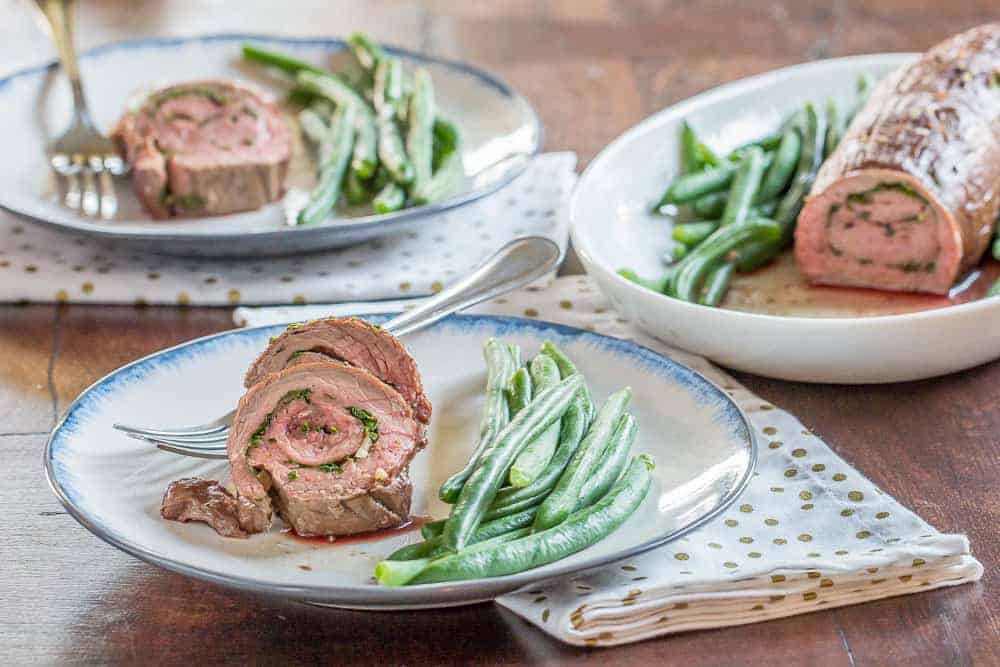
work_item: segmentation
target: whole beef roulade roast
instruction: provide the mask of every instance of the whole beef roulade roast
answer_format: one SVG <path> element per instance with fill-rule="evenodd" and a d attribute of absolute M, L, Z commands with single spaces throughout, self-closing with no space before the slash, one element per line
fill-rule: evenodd
<path fill-rule="evenodd" d="M 1000 201 L 1000 23 L 979 26 L 937 45 L 911 65 L 903 67 L 880 82 L 862 110 L 858 113 L 835 151 L 821 169 L 796 226 L 795 252 L 800 270 L 814 283 L 945 294 L 965 272 L 978 262 L 991 239 Z"/>
<path fill-rule="evenodd" d="M 144 207 L 155 218 L 219 215 L 255 209 L 281 198 L 291 151 L 291 134 L 277 107 L 253 88 L 224 81 L 202 81 L 167 87 L 148 95 L 139 108 L 124 115 L 113 133 L 132 169 L 134 188 Z"/>
<path fill-rule="evenodd" d="M 331 318 L 303 325 L 294 325 L 284 334 L 274 338 L 247 375 L 248 389 L 239 402 L 228 436 L 227 452 L 235 494 L 216 483 L 197 479 L 178 480 L 169 486 L 160 511 L 164 518 L 182 521 L 205 521 L 226 537 L 240 537 L 267 530 L 275 513 L 299 535 L 345 535 L 397 526 L 408 520 L 412 492 L 408 467 L 415 453 L 424 445 L 426 424 L 432 407 L 423 392 L 415 362 L 402 345 L 389 334 L 360 320 Z M 310 336 L 292 335 L 304 331 Z"/>

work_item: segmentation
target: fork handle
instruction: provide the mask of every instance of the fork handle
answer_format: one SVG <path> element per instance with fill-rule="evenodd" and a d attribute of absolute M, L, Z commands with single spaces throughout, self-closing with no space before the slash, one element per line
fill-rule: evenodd
<path fill-rule="evenodd" d="M 385 329 L 398 336 L 411 332 L 435 322 L 448 315 L 527 284 L 557 267 L 560 257 L 560 247 L 547 237 L 532 236 L 516 239 L 504 246 L 471 274 L 413 309 L 398 316 L 383 325 Z"/>
<path fill-rule="evenodd" d="M 89 112 L 80 75 L 74 39 L 74 28 L 76 0 L 35 0 L 43 20 L 43 26 L 49 34 L 55 45 L 62 68 L 70 82 L 74 105 L 74 113 L 79 120 L 90 121 Z"/>

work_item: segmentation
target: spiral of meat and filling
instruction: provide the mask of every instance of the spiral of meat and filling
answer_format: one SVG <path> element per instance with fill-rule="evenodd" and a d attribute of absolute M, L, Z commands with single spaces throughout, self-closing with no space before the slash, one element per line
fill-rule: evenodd
<path fill-rule="evenodd" d="M 357 318 L 327 318 L 289 326 L 285 332 L 274 338 L 248 371 L 244 383 L 246 387 L 251 387 L 267 374 L 299 362 L 313 360 L 320 356 L 338 360 L 368 371 L 397 390 L 409 402 L 417 419 L 426 424 L 431 417 L 431 404 L 424 392 L 416 363 L 397 338 L 379 327 Z"/>
<path fill-rule="evenodd" d="M 249 389 L 239 403 L 229 435 L 227 447 L 237 498 L 249 500 L 263 515 L 269 515 L 272 501 L 280 517 L 300 535 L 343 535 L 400 525 L 408 518 L 411 490 L 407 467 L 423 438 L 423 424 L 417 420 L 409 403 L 396 390 L 364 369 L 335 361 L 313 359 L 267 375 Z"/>
<path fill-rule="evenodd" d="M 821 169 L 797 224 L 795 251 L 800 270 L 815 283 L 946 294 L 960 276 L 978 262 L 991 239 L 1000 201 L 1000 23 L 979 26 L 937 45 L 912 64 L 901 68 L 881 81 L 862 110 L 856 116 L 840 144 Z"/>

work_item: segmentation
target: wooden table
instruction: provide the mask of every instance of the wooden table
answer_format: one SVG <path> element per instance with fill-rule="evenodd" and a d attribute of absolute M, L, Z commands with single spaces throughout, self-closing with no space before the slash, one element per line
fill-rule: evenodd
<path fill-rule="evenodd" d="M 887 386 L 850 388 L 789 383 L 738 375 L 750 388 L 794 413 L 875 482 L 943 531 L 967 533 L 987 572 L 981 583 L 737 628 L 690 633 L 614 649 L 590 651 L 563 646 L 492 604 L 444 611 L 375 614 L 315 610 L 296 604 L 237 593 L 158 570 L 113 549 L 80 528 L 61 508 L 45 484 L 40 459 L 47 432 L 73 398 L 95 378 L 141 355 L 232 326 L 229 310 L 209 309 L 0 305 L 0 451 L 6 464 L 0 499 L 5 517 L 0 564 L 0 663 L 65 662 L 283 663 L 322 661 L 350 663 L 515 663 L 553 661 L 629 664 L 1000 664 L 1000 601 L 997 593 L 1000 508 L 996 493 L 1000 472 L 1000 362 L 937 380 Z M 241 9 L 179 0 L 133 4 L 93 0 L 85 4 L 80 34 L 85 45 L 135 35 L 279 29 L 290 34 L 341 33 L 361 28 L 389 41 L 475 62 L 505 76 L 533 100 L 545 121 L 548 149 L 574 149 L 584 165 L 610 139 L 654 110 L 722 82 L 805 60 L 864 52 L 921 50 L 952 33 L 1000 16 L 995 0 L 849 2 L 812 0 L 773 2 L 587 1 L 346 2 L 240 3 Z M 17 2 L 7 1 L 0 51 L 7 70 L 51 55 Z"/>

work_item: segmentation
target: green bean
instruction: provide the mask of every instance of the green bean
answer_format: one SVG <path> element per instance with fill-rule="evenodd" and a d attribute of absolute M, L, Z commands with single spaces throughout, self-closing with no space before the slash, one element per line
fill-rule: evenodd
<path fill-rule="evenodd" d="M 629 454 L 637 433 L 637 424 L 635 418 L 631 415 L 626 413 L 620 417 L 616 424 L 613 434 L 602 456 L 593 473 L 581 489 L 576 509 L 580 509 L 591 505 L 601 498 L 616 482 L 629 461 Z"/>
<path fill-rule="evenodd" d="M 802 134 L 802 147 L 795 175 L 788 190 L 781 199 L 773 217 L 781 228 L 783 234 L 779 240 L 748 243 L 738 251 L 735 263 L 740 272 L 752 271 L 767 263 L 776 255 L 792 240 L 796 219 L 802 207 L 805 197 L 811 188 L 823 159 L 823 146 L 825 142 L 826 132 L 823 116 L 817 112 L 813 104 L 809 103 L 796 117 L 797 126 Z"/>
<path fill-rule="evenodd" d="M 694 222 L 677 224 L 673 227 L 672 235 L 673 240 L 688 246 L 695 246 L 700 243 L 715 231 L 718 227 L 720 223 L 713 221 L 698 221 Z"/>
<path fill-rule="evenodd" d="M 781 142 L 776 150 L 774 160 L 764 176 L 755 200 L 757 203 L 766 202 L 780 195 L 785 189 L 795 172 L 800 157 L 802 146 L 801 134 L 793 127 L 789 127 L 783 134 Z"/>
<path fill-rule="evenodd" d="M 506 391 L 506 397 L 508 406 L 508 410 L 510 417 L 514 416 L 528 404 L 532 399 L 532 381 L 527 369 L 521 367 L 516 370 L 512 376 Z"/>
<path fill-rule="evenodd" d="M 499 491 L 487 516 L 494 518 L 504 512 L 509 512 L 529 506 L 528 501 L 540 502 L 555 485 L 572 458 L 580 443 L 589 423 L 588 399 L 582 392 L 574 398 L 561 421 L 559 439 L 555 453 L 541 474 L 527 486 L 522 488 L 506 487 Z"/>
<path fill-rule="evenodd" d="M 303 71 L 311 72 L 328 77 L 336 76 L 319 67 L 284 54 L 265 50 L 250 44 L 242 44 L 242 54 L 245 59 L 255 63 L 274 67 L 294 76 Z"/>
<path fill-rule="evenodd" d="M 766 151 L 771 151 L 776 149 L 780 144 L 782 138 L 783 130 L 779 130 L 766 134 L 759 138 L 745 143 L 732 150 L 727 157 L 730 160 L 739 160 L 746 151 L 751 148 L 756 147 Z"/>
<path fill-rule="evenodd" d="M 376 112 L 379 117 L 393 118 L 404 101 L 402 62 L 397 58 L 388 58 L 379 62 L 375 69 L 374 87 L 373 98 Z"/>
<path fill-rule="evenodd" d="M 371 194 L 365 184 L 354 171 L 348 171 L 344 179 L 344 185 L 343 185 L 345 200 L 350 205 L 358 205 L 366 203 L 371 198 Z"/>
<path fill-rule="evenodd" d="M 489 506 L 493 501 L 511 465 L 523 448 L 564 415 L 574 396 L 583 386 L 583 376 L 574 375 L 541 393 L 508 423 L 506 427 L 499 433 L 462 489 L 445 525 L 443 536 L 444 541 L 449 550 L 458 551 L 465 547 Z"/>
<path fill-rule="evenodd" d="M 699 159 L 703 165 L 712 166 L 718 166 L 722 161 L 714 152 L 712 149 L 702 142 L 698 140 L 696 149 Z"/>
<path fill-rule="evenodd" d="M 702 168 L 703 164 L 700 158 L 698 147 L 699 141 L 693 129 L 685 119 L 681 126 L 681 149 L 680 153 L 681 171 L 682 174 L 689 174 L 697 172 Z"/>
<path fill-rule="evenodd" d="M 540 352 L 554 359 L 560 371 L 560 375 L 564 379 L 578 373 L 579 372 L 573 361 L 557 346 L 550 339 L 543 342 Z M 589 388 L 585 386 L 584 396 L 585 400 L 587 425 L 592 419 L 595 411 L 595 407 L 593 401 Z"/>
<path fill-rule="evenodd" d="M 542 473 L 554 454 L 559 442 L 560 430 L 560 422 L 552 424 L 541 436 L 528 444 L 515 460 L 508 474 L 510 485 L 515 488 L 523 488 L 528 486 Z M 561 379 L 558 367 L 552 358 L 544 354 L 540 354 L 531 361 L 530 368 L 531 384 L 540 392 L 557 385 Z"/>
<path fill-rule="evenodd" d="M 985 297 L 991 297 L 1000 296 L 1000 280 L 997 280 L 990 288 L 987 293 Z"/>
<path fill-rule="evenodd" d="M 705 285 L 699 303 L 708 306 L 718 306 L 727 291 L 735 269 L 734 263 L 727 261 L 721 261 L 711 268 L 705 279 Z"/>
<path fill-rule="evenodd" d="M 574 510 L 582 488 L 592 474 L 595 466 L 613 433 L 617 420 L 627 409 L 632 393 L 630 388 L 626 387 L 610 396 L 598 412 L 572 459 L 559 479 L 555 487 L 539 508 L 533 527 L 536 531 L 544 530 L 560 523 Z"/>
<path fill-rule="evenodd" d="M 357 133 L 351 164 L 351 168 L 361 179 L 366 180 L 374 175 L 377 166 L 375 117 L 370 106 L 361 96 L 342 80 L 332 77 L 318 75 L 309 71 L 300 71 L 297 75 L 297 80 L 300 86 L 329 100 L 341 107 L 352 106 L 356 109 L 355 122 Z"/>
<path fill-rule="evenodd" d="M 337 201 L 354 140 L 354 107 L 349 106 L 338 109 L 333 119 L 326 139 L 320 147 L 320 168 L 319 183 L 310 194 L 309 202 L 297 215 L 297 225 L 310 224 L 324 220 L 333 209 Z"/>
<path fill-rule="evenodd" d="M 741 224 L 721 227 L 693 251 L 684 267 L 679 270 L 675 278 L 675 289 L 677 298 L 696 303 L 699 289 L 706 275 L 716 263 L 732 250 L 748 242 L 757 241 L 777 241 L 781 236 L 781 228 L 773 221 L 760 218 L 753 218 Z"/>
<path fill-rule="evenodd" d="M 501 489 L 483 520 L 494 519 L 532 507 L 540 503 L 556 483 L 575 453 L 589 424 L 592 402 L 588 394 L 581 392 L 575 396 L 561 421 L 557 448 L 555 453 L 543 472 L 530 484 L 523 488 L 506 487 Z M 562 379 L 579 373 L 572 361 L 549 340 L 542 345 L 542 353 L 554 359 L 559 367 Z M 444 520 L 425 524 L 420 531 L 426 539 L 442 534 Z"/>
<path fill-rule="evenodd" d="M 1000 261 L 1000 235 L 993 241 L 991 248 L 991 253 L 994 259 Z"/>
<path fill-rule="evenodd" d="M 422 67 L 414 73 L 414 89 L 410 98 L 408 113 L 408 129 L 406 143 L 406 149 L 412 163 L 414 175 L 413 184 L 418 191 L 432 177 L 433 153 L 433 126 L 436 112 L 433 87 L 430 75 Z"/>
<path fill-rule="evenodd" d="M 751 216 L 756 217 L 765 217 L 769 218 L 773 217 L 776 212 L 779 203 L 779 199 L 771 199 L 767 201 L 751 207 L 750 212 Z"/>
<path fill-rule="evenodd" d="M 375 72 L 375 106 L 377 114 L 378 146 L 378 157 L 395 181 L 401 185 L 407 185 L 413 181 L 414 176 L 413 167 L 404 147 L 404 142 L 395 118 L 400 108 L 404 106 L 402 64 L 397 58 L 390 58 L 379 63 Z"/>
<path fill-rule="evenodd" d="M 845 130 L 845 120 L 841 114 L 836 101 L 832 98 L 828 98 L 826 104 L 826 116 L 827 126 L 823 151 L 825 158 L 830 156 L 840 142 Z"/>
<path fill-rule="evenodd" d="M 404 207 L 406 200 L 406 193 L 397 183 L 390 181 L 379 190 L 373 201 L 373 208 L 377 214 L 385 214 L 400 210 Z"/>
<path fill-rule="evenodd" d="M 720 218 L 725 208 L 728 194 L 724 192 L 715 192 L 703 196 L 695 200 L 691 204 L 691 210 L 697 217 L 703 220 L 715 220 Z"/>
<path fill-rule="evenodd" d="M 433 145 L 432 170 L 435 174 L 445 165 L 447 160 L 460 148 L 460 136 L 457 127 L 450 121 L 436 115 L 433 127 Z"/>
<path fill-rule="evenodd" d="M 682 175 L 674 179 L 654 208 L 658 209 L 667 204 L 682 204 L 691 202 L 707 194 L 723 190 L 730 184 L 737 169 L 736 164 L 725 162 L 715 167 L 710 167 L 695 173 Z"/>
<path fill-rule="evenodd" d="M 595 504 L 572 513 L 564 522 L 552 528 L 499 543 L 480 543 L 461 553 L 444 556 L 428 563 L 413 578 L 407 578 L 407 583 L 429 583 L 503 576 L 542 566 L 574 554 L 603 539 L 619 528 L 639 507 L 647 495 L 652 482 L 652 461 L 647 455 L 634 458 L 626 472 L 608 493 Z"/>
<path fill-rule="evenodd" d="M 472 537 L 471 543 L 476 544 L 508 533 L 518 529 L 530 527 L 537 510 L 534 507 L 490 521 L 481 524 Z M 407 560 L 438 556 L 447 552 L 439 535 L 421 542 L 405 546 L 390 554 L 385 560 Z"/>
<path fill-rule="evenodd" d="M 318 146 L 323 140 L 329 131 L 329 127 L 323 117 L 315 110 L 311 108 L 306 108 L 299 112 L 298 117 L 299 124 L 303 132 L 307 139 Z"/>
<path fill-rule="evenodd" d="M 443 165 L 433 174 L 429 180 L 415 187 L 412 194 L 413 199 L 416 204 L 425 204 L 440 200 L 451 194 L 453 194 L 459 190 L 464 179 L 464 172 L 461 153 L 453 152 L 447 156 Z"/>
<path fill-rule="evenodd" d="M 379 44 L 363 33 L 354 33 L 348 39 L 348 43 L 354 56 L 362 68 L 372 73 L 376 66 L 386 58 L 386 54 Z"/>
<path fill-rule="evenodd" d="M 782 238 L 784 242 L 790 241 L 796 219 L 806 196 L 811 188 L 823 159 L 823 146 L 826 134 L 824 119 L 817 111 L 812 103 L 807 103 L 804 110 L 802 150 L 792 183 L 780 202 L 774 219 L 782 227 Z"/>
<path fill-rule="evenodd" d="M 618 274 L 624 278 L 641 286 L 658 293 L 665 293 L 669 286 L 669 276 L 665 276 L 659 279 L 654 280 L 643 278 L 636 273 L 632 269 L 624 268 L 618 270 Z"/>
<path fill-rule="evenodd" d="M 410 582 L 431 564 L 444 559 L 449 556 L 439 556 L 435 558 L 428 557 L 409 560 L 385 560 L 378 563 L 375 569 L 375 577 L 379 584 L 393 586 L 404 585 Z M 469 556 L 530 535 L 530 528 L 521 528 L 472 545 L 463 551 L 463 555 Z"/>
<path fill-rule="evenodd" d="M 485 404 L 480 424 L 479 440 L 476 448 L 465 467 L 447 479 L 439 489 L 439 498 L 447 503 L 454 503 L 459 497 L 462 487 L 472 474 L 484 453 L 491 445 L 494 439 L 508 423 L 509 415 L 504 390 L 516 370 L 516 366 L 506 345 L 494 339 L 490 339 L 483 348 L 487 366 L 487 378 L 485 392 Z"/>
<path fill-rule="evenodd" d="M 765 169 L 763 152 L 758 146 L 752 146 L 744 154 L 731 184 L 725 209 L 720 221 L 720 226 L 737 225 L 742 224 L 749 216 L 749 210 L 760 188 Z"/>
<path fill-rule="evenodd" d="M 751 272 L 770 262 L 781 249 L 780 242 L 752 242 L 746 244 L 737 251 L 734 263 L 737 271 L 742 273 Z"/>
<path fill-rule="evenodd" d="M 672 265 L 682 260 L 688 253 L 689 248 L 685 245 L 680 243 L 675 243 L 671 248 L 663 253 L 662 260 L 665 264 Z"/>

